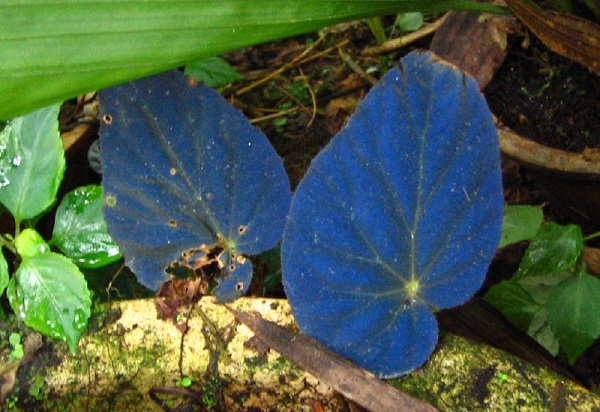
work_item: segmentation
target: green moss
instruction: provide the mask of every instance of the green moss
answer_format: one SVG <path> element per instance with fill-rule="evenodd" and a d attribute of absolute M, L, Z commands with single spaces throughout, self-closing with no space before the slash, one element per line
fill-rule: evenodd
<path fill-rule="evenodd" d="M 209 409 L 215 409 L 219 403 L 220 398 L 221 400 L 221 395 L 223 388 L 227 385 L 227 380 L 224 379 L 215 374 L 211 374 L 206 377 L 204 382 L 202 386 L 202 402 L 205 407 Z"/>
<path fill-rule="evenodd" d="M 407 376 L 390 381 L 392 385 L 430 403 L 441 411 L 475 411 L 479 410 L 532 411 L 563 410 L 594 411 L 600 410 L 600 400 L 591 393 L 554 374 L 534 366 L 516 357 L 490 347 L 469 342 L 462 338 L 451 335 L 442 335 L 439 347 L 424 367 Z M 496 359 L 491 365 L 489 359 Z M 456 378 L 464 375 L 464 379 Z"/>

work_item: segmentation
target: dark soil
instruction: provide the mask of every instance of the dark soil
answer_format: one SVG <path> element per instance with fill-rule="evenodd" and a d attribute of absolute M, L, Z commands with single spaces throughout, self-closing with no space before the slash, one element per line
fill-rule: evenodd
<path fill-rule="evenodd" d="M 582 152 L 586 147 L 595 148 L 600 147 L 600 77 L 580 65 L 547 50 L 535 37 L 531 37 L 531 44 L 527 47 L 523 47 L 523 41 L 518 42 L 512 47 L 506 60 L 495 76 L 493 81 L 486 89 L 485 93 L 492 112 L 498 116 L 501 121 L 519 134 L 549 146 L 574 152 Z"/>

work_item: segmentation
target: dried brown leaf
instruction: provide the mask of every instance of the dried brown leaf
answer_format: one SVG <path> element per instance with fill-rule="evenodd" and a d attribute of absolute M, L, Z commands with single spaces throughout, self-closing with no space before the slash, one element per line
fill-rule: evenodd
<path fill-rule="evenodd" d="M 539 10 L 528 5 L 523 0 L 505 0 L 512 11 L 548 48 L 556 53 L 586 66 L 600 76 L 600 26 L 588 20 L 573 16 L 550 11 Z"/>

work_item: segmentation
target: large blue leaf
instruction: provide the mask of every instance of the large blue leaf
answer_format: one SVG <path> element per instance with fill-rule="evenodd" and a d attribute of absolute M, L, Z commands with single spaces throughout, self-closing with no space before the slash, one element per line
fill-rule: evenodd
<path fill-rule="evenodd" d="M 180 72 L 172 71 L 109 89 L 100 93 L 102 127 L 100 131 L 103 169 L 103 182 L 106 205 L 104 210 L 109 231 L 123 252 L 127 263 L 144 285 L 154 289 L 166 278 L 165 269 L 176 261 L 195 270 L 216 263 L 221 268 L 220 283 L 215 292 L 220 301 L 227 301 L 241 295 L 250 284 L 252 266 L 246 255 L 257 254 L 274 246 L 280 240 L 291 196 L 288 180 L 281 161 L 264 135 L 249 124 L 246 118 L 210 88 L 190 81 Z"/>
<path fill-rule="evenodd" d="M 432 310 L 446 308 L 464 303 L 480 288 L 500 238 L 503 203 L 497 136 L 490 112 L 474 80 L 447 64 L 440 62 L 430 53 L 413 53 L 407 56 L 372 89 L 346 126 L 315 159 L 295 193 L 283 238 L 282 260 L 285 289 L 296 319 L 302 331 L 315 337 L 334 350 L 381 376 L 390 377 L 409 372 L 424 363 L 436 346 L 438 329 Z"/>

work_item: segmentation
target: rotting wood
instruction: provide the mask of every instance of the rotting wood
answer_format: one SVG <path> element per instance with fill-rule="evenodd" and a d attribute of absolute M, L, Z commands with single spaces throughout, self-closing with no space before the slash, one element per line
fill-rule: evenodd
<path fill-rule="evenodd" d="M 470 74 L 478 81 L 482 91 L 491 80 L 506 56 L 510 41 L 509 35 L 520 30 L 515 17 L 505 16 L 480 15 L 466 12 L 450 12 L 433 37 L 430 48 L 437 55 Z"/>
<path fill-rule="evenodd" d="M 317 405 L 328 411 L 348 410 L 345 401 L 332 389 L 275 351 L 265 348 L 247 347 L 253 335 L 248 327 L 235 321 L 231 313 L 222 305 L 215 304 L 213 298 L 203 298 L 188 320 L 189 330 L 184 336 L 174 323 L 157 320 L 154 300 L 139 300 L 118 302 L 106 308 L 104 315 L 93 317 L 91 331 L 81 340 L 78 355 L 70 355 L 66 345 L 46 343 L 37 353 L 28 367 L 18 372 L 15 388 L 9 398 L 16 396 L 20 399 L 13 411 L 26 410 L 49 411 L 160 411 L 164 410 L 148 396 L 150 391 L 172 409 L 204 401 L 218 405 L 212 410 L 243 411 L 255 410 L 310 411 Z M 589 411 L 600 408 L 600 399 L 586 390 L 558 376 L 505 353 L 452 335 L 443 334 L 434 354 L 424 367 L 401 379 L 393 380 L 392 384 L 433 405 L 441 411 L 520 410 L 570 410 Z M 230 305 L 234 310 L 259 313 L 263 318 L 296 331 L 287 301 L 282 300 L 260 299 L 241 299 Z M 42 377 L 44 383 L 39 401 L 27 393 L 36 377 Z M 177 384 L 185 374 L 194 381 L 190 388 L 178 388 Z M 212 325 L 203 323 L 200 309 Z M 218 351 L 221 344 L 227 349 L 223 352 Z M 121 316 L 112 316 L 117 311 Z M 218 331 L 216 338 L 212 331 Z"/>

